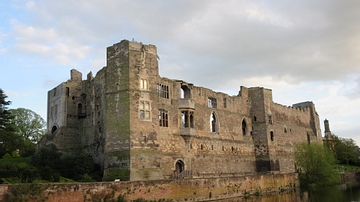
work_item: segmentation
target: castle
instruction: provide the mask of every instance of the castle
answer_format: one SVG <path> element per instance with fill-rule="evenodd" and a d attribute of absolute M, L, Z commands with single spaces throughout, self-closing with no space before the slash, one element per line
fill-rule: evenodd
<path fill-rule="evenodd" d="M 90 71 L 86 80 L 82 80 L 82 74 L 75 69 L 71 69 L 71 78 L 48 92 L 47 133 L 39 143 L 40 147 L 52 146 L 66 154 L 83 152 L 92 156 L 95 162 L 102 166 L 104 181 L 118 179 L 131 181 L 179 178 L 202 178 L 240 176 L 261 173 L 290 173 L 295 172 L 293 153 L 295 145 L 304 142 L 322 142 L 318 115 L 312 102 L 304 102 L 288 107 L 274 103 L 272 99 L 272 90 L 260 87 L 249 88 L 241 86 L 238 95 L 232 96 L 194 85 L 181 80 L 173 80 L 159 76 L 158 59 L 156 46 L 124 40 L 107 48 L 107 64 L 94 77 Z"/>

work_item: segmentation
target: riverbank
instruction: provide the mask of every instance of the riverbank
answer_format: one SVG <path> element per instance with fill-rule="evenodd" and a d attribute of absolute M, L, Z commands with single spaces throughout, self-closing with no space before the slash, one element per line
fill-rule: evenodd
<path fill-rule="evenodd" d="M 251 195 L 262 195 L 279 192 L 279 193 L 299 188 L 299 182 L 297 173 L 290 173 L 288 174 L 272 174 L 256 175 L 237 177 L 199 179 L 165 180 L 143 181 L 121 182 L 76 183 L 62 184 L 58 183 L 50 184 L 27 184 L 5 185 L 0 185 L 0 201 L 16 200 L 25 198 L 29 201 L 46 201 L 50 202 L 57 201 L 77 202 L 92 201 L 116 200 L 122 198 L 129 200 L 141 199 L 150 200 L 154 200 L 167 199 L 173 201 L 200 201 L 215 200 L 236 197 L 245 197 Z"/>

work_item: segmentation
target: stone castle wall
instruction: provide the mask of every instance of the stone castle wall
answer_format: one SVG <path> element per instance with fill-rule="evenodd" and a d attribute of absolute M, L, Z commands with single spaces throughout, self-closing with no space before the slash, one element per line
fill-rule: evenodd
<path fill-rule="evenodd" d="M 53 145 L 61 151 L 71 153 L 84 152 L 91 155 L 104 169 L 104 180 L 113 180 L 117 178 L 124 180 L 154 180 L 178 177 L 196 178 L 242 176 L 259 172 L 271 172 L 288 173 L 294 172 L 293 150 L 295 145 L 304 142 L 321 142 L 319 119 L 313 103 L 307 102 L 296 104 L 291 107 L 282 106 L 273 102 L 271 89 L 257 87 L 241 87 L 238 95 L 232 96 L 194 85 L 181 80 L 173 80 L 159 76 L 157 51 L 155 46 L 125 40 L 107 48 L 107 66 L 100 70 L 94 78 L 90 72 L 85 80 L 81 79 L 81 73 L 71 69 L 71 79 L 55 88 L 62 89 L 60 97 L 52 97 L 54 89 L 49 92 L 49 109 L 56 104 L 61 111 L 48 126 L 48 135 L 40 142 L 41 146 Z"/>

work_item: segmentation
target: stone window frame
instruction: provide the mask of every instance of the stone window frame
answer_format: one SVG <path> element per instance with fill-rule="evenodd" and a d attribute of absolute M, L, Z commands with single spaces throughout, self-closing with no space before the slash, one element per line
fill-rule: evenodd
<path fill-rule="evenodd" d="M 184 99 L 191 99 L 192 95 L 191 94 L 191 90 L 188 85 L 181 85 L 181 98 Z"/>
<path fill-rule="evenodd" d="M 169 99 L 169 87 L 170 86 L 159 83 L 157 83 L 157 90 L 159 97 L 163 97 L 164 98 Z"/>
<path fill-rule="evenodd" d="M 139 103 L 139 116 L 140 120 L 150 120 L 151 118 L 151 106 L 149 101 L 141 100 Z"/>
<path fill-rule="evenodd" d="M 219 131 L 219 120 L 217 114 L 216 115 L 215 111 L 212 111 L 210 115 L 209 125 L 210 127 L 210 132 L 213 133 L 218 133 Z"/>
<path fill-rule="evenodd" d="M 140 79 L 139 84 L 140 89 L 143 90 L 148 90 L 148 80 L 146 79 Z"/>
<path fill-rule="evenodd" d="M 242 135 L 245 136 L 246 136 L 247 132 L 247 125 L 245 117 L 243 120 L 242 118 L 242 124 L 241 122 L 242 130 Z"/>
<path fill-rule="evenodd" d="M 169 115 L 168 117 L 168 111 L 165 109 L 160 108 L 159 111 L 158 115 L 159 117 L 159 126 L 162 127 L 169 127 L 168 121 L 169 117 L 168 119 Z"/>
<path fill-rule="evenodd" d="M 192 110 L 181 110 L 181 128 L 194 128 L 194 111 Z"/>
<path fill-rule="evenodd" d="M 208 97 L 208 107 L 211 108 L 217 108 L 217 99 L 213 97 Z"/>
<path fill-rule="evenodd" d="M 226 108 L 227 108 L 227 98 L 223 98 L 223 107 Z"/>

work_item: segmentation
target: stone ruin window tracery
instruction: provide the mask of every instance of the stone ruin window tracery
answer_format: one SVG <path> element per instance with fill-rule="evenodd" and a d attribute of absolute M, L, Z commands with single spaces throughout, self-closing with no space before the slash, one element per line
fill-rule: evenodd
<path fill-rule="evenodd" d="M 159 96 L 165 98 L 169 99 L 169 87 L 166 85 L 165 85 L 158 83 L 157 86 L 157 91 Z"/>
<path fill-rule="evenodd" d="M 181 120 L 181 127 L 184 128 L 194 128 L 194 112 L 190 110 L 184 110 L 180 112 L 182 113 Z"/>
<path fill-rule="evenodd" d="M 139 106 L 139 111 L 140 119 L 145 120 L 149 120 L 150 118 L 150 102 L 148 101 L 140 101 Z"/>
<path fill-rule="evenodd" d="M 168 111 L 164 109 L 159 109 L 159 125 L 162 127 L 168 127 Z"/>
<path fill-rule="evenodd" d="M 217 102 L 216 98 L 210 97 L 208 97 L 208 107 L 211 108 L 217 108 Z"/>

